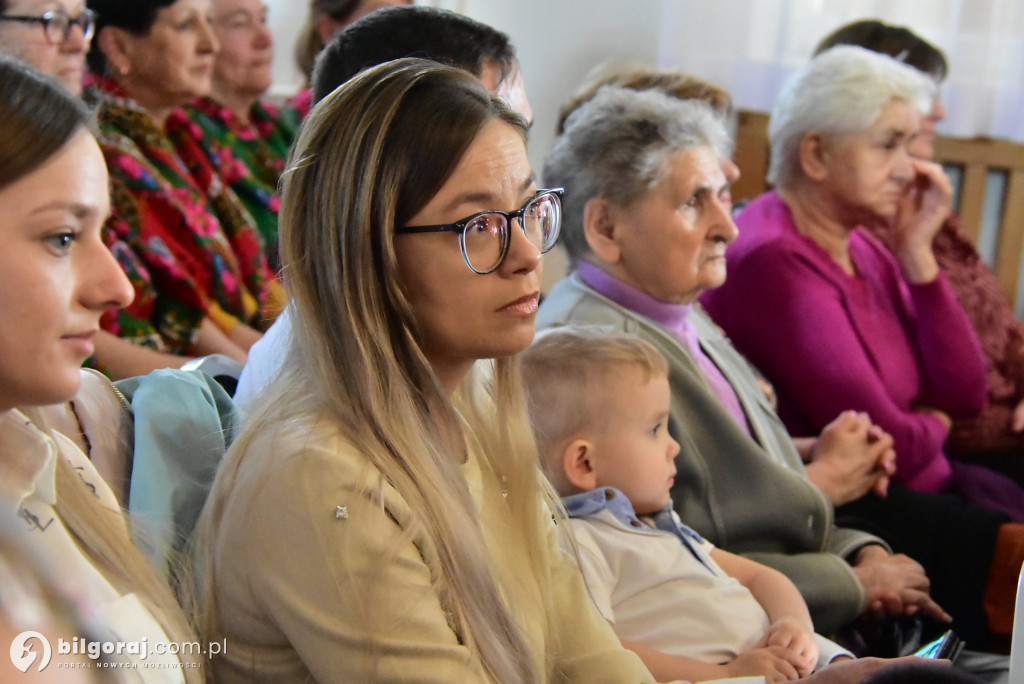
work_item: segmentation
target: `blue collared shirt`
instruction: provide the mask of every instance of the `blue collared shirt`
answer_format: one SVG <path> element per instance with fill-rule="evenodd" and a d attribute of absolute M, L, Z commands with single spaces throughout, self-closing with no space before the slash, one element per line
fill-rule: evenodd
<path fill-rule="evenodd" d="M 625 526 L 636 528 L 649 526 L 638 518 L 631 502 L 621 491 L 613 487 L 602 487 L 590 491 L 564 497 L 561 500 L 570 518 L 582 518 L 595 515 L 606 510 Z M 681 522 L 674 511 L 671 500 L 666 507 L 649 517 L 655 529 L 674 534 L 693 556 L 713 574 L 718 574 L 708 563 L 694 545 L 706 543 L 702 537 L 691 528 Z"/>

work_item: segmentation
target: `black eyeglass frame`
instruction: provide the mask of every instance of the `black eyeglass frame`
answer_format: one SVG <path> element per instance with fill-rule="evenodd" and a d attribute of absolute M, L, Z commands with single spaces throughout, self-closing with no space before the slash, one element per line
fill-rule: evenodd
<path fill-rule="evenodd" d="M 395 234 L 414 234 L 440 232 L 457 232 L 459 236 L 459 246 L 465 264 L 474 273 L 484 275 L 494 272 L 504 263 L 511 245 L 511 228 L 513 219 L 517 219 L 525 236 L 526 230 L 523 219 L 528 208 L 544 196 L 550 196 L 556 200 L 558 212 L 558 222 L 552 233 L 549 244 L 546 248 L 542 245 L 538 247 L 543 255 L 551 250 L 557 242 L 560 232 L 562 219 L 561 215 L 562 207 L 561 200 L 564 193 L 564 188 L 539 189 L 521 208 L 513 212 L 507 212 L 499 210 L 490 210 L 482 211 L 450 224 L 396 227 Z M 495 265 L 487 270 L 479 270 L 471 264 L 465 244 L 465 231 L 468 225 L 477 218 L 490 214 L 499 214 L 505 218 L 505 233 L 501 253 Z"/>
<path fill-rule="evenodd" d="M 0 21 L 8 21 L 24 23 L 38 23 L 42 24 L 48 43 L 56 45 L 62 44 L 69 39 L 72 28 L 77 25 L 82 29 L 84 39 L 88 42 L 94 35 L 97 13 L 91 9 L 85 8 L 77 17 L 71 17 L 65 10 L 50 10 L 39 16 L 15 15 L 0 14 Z M 50 33 L 50 26 L 62 16 L 64 17 L 65 24 L 61 41 L 54 41 Z"/>

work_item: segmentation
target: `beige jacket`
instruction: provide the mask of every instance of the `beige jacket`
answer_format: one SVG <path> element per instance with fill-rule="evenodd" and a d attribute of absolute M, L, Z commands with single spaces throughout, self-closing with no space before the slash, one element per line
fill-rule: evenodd
<path fill-rule="evenodd" d="M 250 444 L 212 543 L 216 627 L 209 639 L 226 639 L 226 653 L 212 661 L 218 682 L 471 682 L 489 680 L 450 627 L 436 592 L 438 554 L 416 525 L 416 515 L 394 489 L 384 483 L 380 502 L 361 492 L 364 483 L 379 483 L 379 475 L 330 423 L 324 420 L 266 431 Z M 545 550 L 555 599 L 554 614 L 545 618 L 533 597 L 509 596 L 509 601 L 551 682 L 648 682 L 654 680 L 636 656 L 623 649 L 588 597 L 579 571 L 558 548 L 553 534 Z M 499 482 L 488 468 L 471 456 L 463 472 L 479 506 L 484 534 L 507 523 Z M 368 612 L 384 629 L 385 641 L 376 652 L 370 650 L 364 626 Z M 495 564 L 501 564 L 511 551 L 499 539 L 487 538 L 488 550 Z"/>

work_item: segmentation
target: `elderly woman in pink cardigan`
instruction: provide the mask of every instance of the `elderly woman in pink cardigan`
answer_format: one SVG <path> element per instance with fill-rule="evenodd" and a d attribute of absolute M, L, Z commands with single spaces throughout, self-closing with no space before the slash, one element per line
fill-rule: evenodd
<path fill-rule="evenodd" d="M 864 411 L 894 438 L 897 460 L 896 482 L 924 491 L 956 493 L 1024 520 L 1024 490 L 1004 476 L 981 467 L 949 462 L 943 450 L 953 417 L 976 415 L 986 402 L 985 365 L 977 338 L 931 252 L 933 238 L 951 211 L 951 185 L 938 165 L 913 158 L 908 149 L 918 132 L 920 115 L 930 110 L 935 85 L 911 68 L 860 47 L 840 46 L 821 54 L 784 84 L 769 123 L 772 146 L 769 178 L 777 188 L 753 201 L 738 217 L 739 239 L 728 251 L 729 281 L 701 300 L 737 346 L 776 385 L 780 414 L 793 434 L 815 434 L 842 409 Z M 894 223 L 898 247 L 891 253 L 863 228 L 882 220 Z"/>

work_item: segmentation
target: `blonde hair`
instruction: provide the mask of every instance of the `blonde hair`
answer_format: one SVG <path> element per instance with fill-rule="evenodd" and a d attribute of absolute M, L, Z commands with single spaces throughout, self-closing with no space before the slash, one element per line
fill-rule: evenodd
<path fill-rule="evenodd" d="M 530 418 L 535 433 L 542 465 L 548 477 L 560 493 L 564 493 L 564 476 L 561 463 L 561 451 L 567 439 L 601 422 L 602 399 L 609 390 L 608 383 L 625 368 L 636 368 L 642 371 L 646 380 L 668 375 L 668 365 L 664 356 L 649 342 L 632 334 L 601 326 L 569 326 L 551 329 L 539 334 L 532 345 L 522 354 L 522 371 Z"/>
<path fill-rule="evenodd" d="M 295 42 L 294 55 L 296 65 L 305 76 L 307 83 L 311 80 L 317 56 L 325 45 L 316 28 L 318 15 L 326 15 L 336 22 L 345 23 L 354 14 L 361 4 L 361 0 L 310 0 L 309 9 L 305 21 Z"/>
<path fill-rule="evenodd" d="M 515 357 L 479 362 L 450 400 L 439 384 L 419 343 L 415 313 L 400 287 L 393 228 L 406 222 L 436 194 L 485 125 L 499 119 L 526 136 L 526 123 L 467 72 L 420 59 L 402 59 L 379 65 L 353 78 L 318 104 L 305 123 L 283 181 L 281 231 L 286 283 L 294 310 L 293 340 L 282 370 L 222 466 L 202 524 L 204 534 L 213 534 L 249 445 L 258 433 L 288 429 L 310 415 L 326 416 L 418 516 L 417 524 L 439 555 L 433 584 L 454 631 L 494 681 L 543 682 L 546 677 L 515 616 L 533 607 L 542 614 L 552 616 L 550 592 L 544 583 L 547 522 L 539 513 L 545 490 L 538 469 Z M 504 486 L 505 528 L 487 531 L 517 551 L 514 567 L 498 567 L 491 561 L 477 511 L 459 463 L 469 441 L 477 444 L 482 468 L 492 470 Z M 365 587 L 365 620 L 354 626 L 374 643 L 384 636 Z M 215 588 L 207 561 L 206 607 L 210 611 Z"/>

